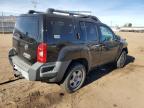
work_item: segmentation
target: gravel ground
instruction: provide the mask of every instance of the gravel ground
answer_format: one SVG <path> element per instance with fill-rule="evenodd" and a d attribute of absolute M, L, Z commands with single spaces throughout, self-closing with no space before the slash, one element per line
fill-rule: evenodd
<path fill-rule="evenodd" d="M 57 108 L 114 108 L 144 108 L 144 102 L 143 104 L 144 96 L 144 33 L 124 33 L 116 33 L 127 39 L 129 46 L 129 53 L 127 62 L 126 66 L 122 69 L 114 69 L 111 65 L 107 65 L 100 68 L 91 72 L 87 78 L 86 82 L 83 88 L 76 92 L 72 94 L 68 94 L 63 91 L 58 85 L 39 82 L 35 82 L 29 81 L 23 79 L 19 80 L 13 80 L 14 78 L 12 72 L 12 68 L 8 62 L 7 54 L 12 45 L 12 34 L 7 34 L 4 36 L 0 33 L 0 108 Z M 5 84 L 2 83 L 5 82 Z"/>

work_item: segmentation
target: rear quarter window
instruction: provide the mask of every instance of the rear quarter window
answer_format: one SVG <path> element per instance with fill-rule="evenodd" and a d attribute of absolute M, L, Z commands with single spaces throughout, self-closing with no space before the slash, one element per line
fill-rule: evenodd
<path fill-rule="evenodd" d="M 74 34 L 74 32 L 73 23 L 71 19 L 57 19 L 59 18 L 55 19 L 48 20 L 47 24 L 47 28 L 48 38 L 52 40 L 50 41 L 71 41 L 75 39 Z"/>

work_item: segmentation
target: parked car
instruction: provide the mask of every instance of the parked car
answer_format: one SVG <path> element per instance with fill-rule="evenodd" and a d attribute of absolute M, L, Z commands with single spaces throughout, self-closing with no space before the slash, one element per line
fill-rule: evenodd
<path fill-rule="evenodd" d="M 83 84 L 88 73 L 93 69 L 98 66 L 109 63 L 114 62 L 118 68 L 122 68 L 125 64 L 126 59 L 128 51 L 127 42 L 123 39 L 118 36 L 106 25 L 101 22 L 97 17 L 88 15 L 80 14 L 72 12 L 65 11 L 52 9 L 49 9 L 48 12 L 29 11 L 29 13 L 21 15 L 17 18 L 15 28 L 13 34 L 13 46 L 9 53 L 9 60 L 14 70 L 14 75 L 17 77 L 23 77 L 28 80 L 37 81 L 53 82 L 60 84 L 68 92 L 73 92 L 79 89 Z"/>

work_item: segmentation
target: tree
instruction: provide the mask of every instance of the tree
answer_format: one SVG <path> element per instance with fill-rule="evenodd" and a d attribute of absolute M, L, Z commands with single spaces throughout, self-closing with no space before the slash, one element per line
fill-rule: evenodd
<path fill-rule="evenodd" d="M 132 27 L 132 23 L 130 23 L 129 22 L 128 27 Z"/>
<path fill-rule="evenodd" d="M 132 27 L 132 23 L 127 23 L 123 25 L 125 26 L 123 27 Z"/>

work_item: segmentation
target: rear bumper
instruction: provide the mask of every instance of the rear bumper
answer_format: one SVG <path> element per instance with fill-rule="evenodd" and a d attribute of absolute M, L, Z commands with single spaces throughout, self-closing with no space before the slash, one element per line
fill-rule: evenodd
<path fill-rule="evenodd" d="M 37 62 L 32 65 L 27 63 L 20 58 L 20 57 L 16 55 L 10 56 L 9 54 L 9 60 L 11 64 L 12 65 L 14 70 L 14 74 L 16 74 L 16 76 L 21 76 L 28 80 L 35 81 L 42 81 L 53 82 L 57 82 L 61 81 L 66 70 L 70 62 L 71 61 L 63 62 L 59 62 L 61 61 L 55 62 L 43 63 L 41 63 Z"/>
<path fill-rule="evenodd" d="M 30 65 L 26 63 L 20 58 L 18 56 L 15 56 L 11 57 L 11 60 L 13 68 L 15 73 L 13 74 L 17 74 L 18 77 L 19 75 L 23 77 L 28 80 L 35 81 L 42 80 L 43 77 L 46 77 L 44 75 L 40 76 L 40 72 L 41 74 L 40 70 L 44 64 L 42 63 L 36 62 L 35 64 L 31 65 Z M 52 76 L 55 77 L 57 72 L 53 72 L 55 73 L 48 73 L 47 76 L 51 76 L 48 78 L 52 78 Z"/>

